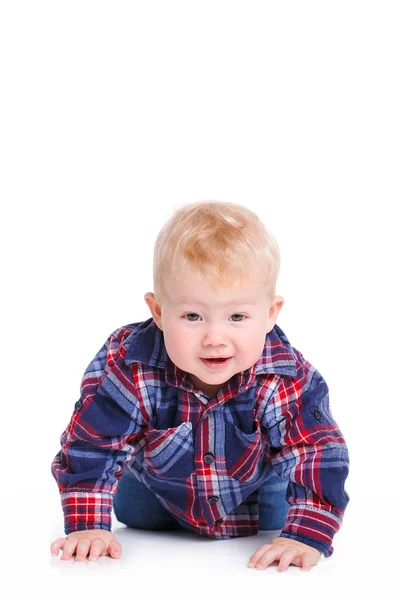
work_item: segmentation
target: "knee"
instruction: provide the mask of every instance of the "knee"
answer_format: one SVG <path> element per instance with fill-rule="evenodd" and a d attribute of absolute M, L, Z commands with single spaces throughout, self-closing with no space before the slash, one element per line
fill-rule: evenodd
<path fill-rule="evenodd" d="M 179 528 L 179 524 L 160 503 L 157 497 L 141 483 L 135 479 L 124 475 L 121 479 L 118 487 L 113 499 L 113 507 L 115 515 L 118 521 L 125 524 L 129 527 L 133 528 L 151 530 L 157 530 L 174 529 Z"/>
<path fill-rule="evenodd" d="M 260 489 L 259 508 L 260 522 L 259 529 L 268 530 L 281 530 L 285 524 L 288 511 L 290 506 L 286 500 L 286 495 L 288 486 L 288 482 L 277 476 L 275 475 L 268 479 Z"/>

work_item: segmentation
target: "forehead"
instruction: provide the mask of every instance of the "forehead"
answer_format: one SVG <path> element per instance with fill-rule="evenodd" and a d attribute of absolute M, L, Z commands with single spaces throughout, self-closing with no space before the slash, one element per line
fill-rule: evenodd
<path fill-rule="evenodd" d="M 258 303 L 257 298 L 253 297 L 234 297 L 232 294 L 229 299 L 221 300 L 220 304 L 224 306 L 236 305 L 239 304 L 254 305 Z M 179 296 L 174 302 L 179 305 L 184 304 L 198 304 L 203 306 L 207 306 L 207 303 L 202 301 L 198 298 L 191 296 Z M 210 301 L 214 305 L 219 303 L 210 300 Z"/>
<path fill-rule="evenodd" d="M 179 306 L 183 304 L 195 304 L 203 306 L 211 306 L 252 305 L 258 304 L 266 294 L 267 287 L 260 280 L 260 276 L 256 270 L 249 270 L 246 274 L 246 279 L 239 278 L 230 285 L 221 285 L 211 286 L 210 282 L 201 274 L 194 272 L 189 272 L 183 273 L 169 281 L 167 285 L 167 294 L 171 303 Z"/>

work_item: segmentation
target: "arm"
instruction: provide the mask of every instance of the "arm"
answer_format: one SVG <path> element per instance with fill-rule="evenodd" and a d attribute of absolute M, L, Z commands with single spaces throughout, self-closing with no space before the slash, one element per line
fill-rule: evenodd
<path fill-rule="evenodd" d="M 118 377 L 124 369 L 123 359 L 119 356 L 123 331 L 117 330 L 107 340 L 86 369 L 81 384 L 81 394 L 69 424 L 61 437 L 61 449 L 52 461 L 51 469 L 59 487 L 64 514 L 66 534 L 82 530 L 104 529 L 111 531 L 112 498 L 117 488 L 118 480 L 123 475 L 123 464 L 132 454 L 132 446 L 128 443 L 142 428 L 142 418 L 134 397 L 118 384 Z"/>
<path fill-rule="evenodd" d="M 303 369 L 301 376 L 294 380 L 284 380 L 278 388 L 265 414 L 265 425 L 268 431 L 269 443 L 266 460 L 270 460 L 276 472 L 289 481 L 287 496 L 287 500 L 290 505 L 285 525 L 277 541 L 281 542 L 291 540 L 313 548 L 328 557 L 333 553 L 332 538 L 341 526 L 343 515 L 349 499 L 344 489 L 344 485 L 348 472 L 349 459 L 346 444 L 342 434 L 332 416 L 329 406 L 329 392 L 327 384 L 317 370 L 298 353 Z"/>

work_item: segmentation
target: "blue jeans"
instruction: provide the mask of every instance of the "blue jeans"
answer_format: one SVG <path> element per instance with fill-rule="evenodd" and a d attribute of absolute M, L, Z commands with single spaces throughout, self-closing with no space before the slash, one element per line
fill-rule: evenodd
<path fill-rule="evenodd" d="M 123 523 L 132 528 L 151 530 L 168 530 L 183 529 L 179 522 L 163 507 L 155 494 L 139 481 L 126 469 L 120 481 L 113 500 L 114 504 L 113 508 L 118 521 Z M 259 512 L 259 530 L 275 530 L 282 529 L 285 523 L 289 505 L 286 501 L 286 493 L 288 482 L 277 475 L 273 473 L 270 478 L 261 485 L 260 489 Z"/>

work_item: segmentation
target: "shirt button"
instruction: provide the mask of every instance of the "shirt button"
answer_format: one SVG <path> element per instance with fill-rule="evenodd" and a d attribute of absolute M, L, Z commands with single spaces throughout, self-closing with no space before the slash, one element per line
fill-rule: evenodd
<path fill-rule="evenodd" d="M 83 401 L 79 400 L 75 403 L 75 406 L 74 407 L 76 412 L 79 412 L 81 410 L 82 406 L 82 402 Z"/>
<path fill-rule="evenodd" d="M 321 421 L 322 417 L 321 413 L 317 408 L 314 412 L 314 417 L 315 415 L 316 420 Z"/>
<path fill-rule="evenodd" d="M 219 526 L 223 523 L 223 519 L 221 518 L 222 519 L 217 519 L 219 520 L 215 521 L 215 525 L 218 526 Z"/>
<path fill-rule="evenodd" d="M 208 498 L 208 502 L 211 504 L 214 504 L 218 502 L 219 501 L 219 497 L 217 496 L 212 496 Z"/>
<path fill-rule="evenodd" d="M 209 464 L 213 464 L 215 460 L 215 456 L 211 453 L 206 453 L 203 458 L 205 463 Z"/>

